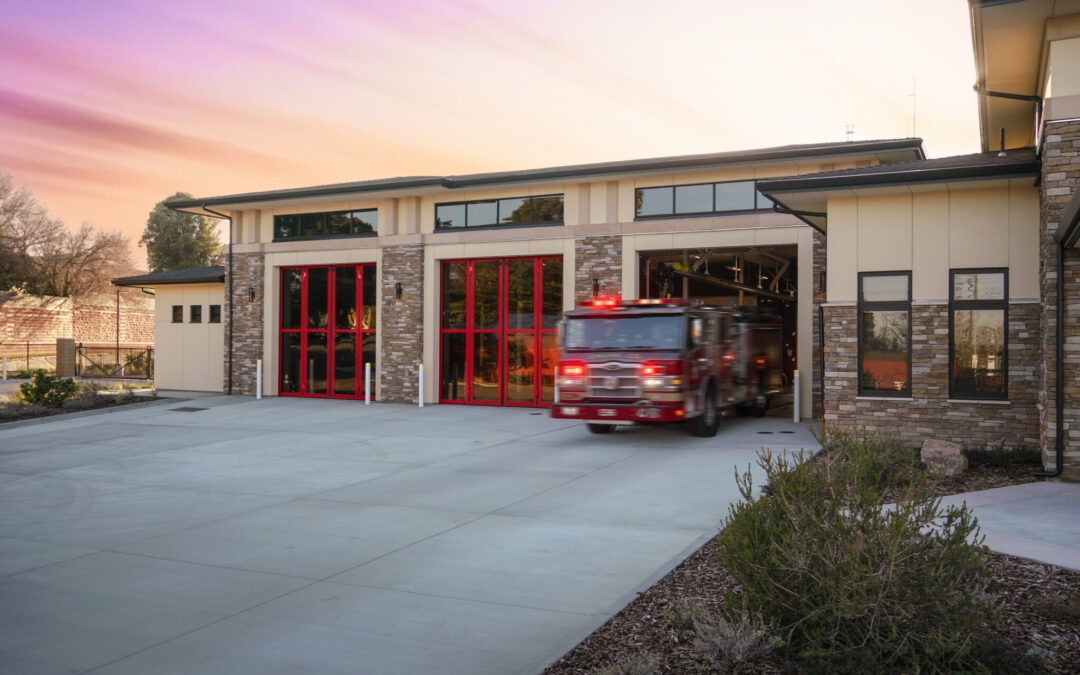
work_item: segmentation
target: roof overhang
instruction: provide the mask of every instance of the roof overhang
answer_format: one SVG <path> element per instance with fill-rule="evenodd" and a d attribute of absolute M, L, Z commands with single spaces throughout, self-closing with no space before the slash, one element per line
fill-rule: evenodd
<path fill-rule="evenodd" d="M 870 196 L 944 190 L 950 191 L 977 188 L 1007 187 L 1015 181 L 1029 185 L 1040 176 L 1040 164 L 1038 159 L 1026 159 L 1022 161 L 1012 161 L 990 164 L 955 165 L 922 167 L 915 166 L 891 169 L 887 166 L 873 167 L 849 174 L 836 175 L 826 174 L 774 179 L 758 182 L 758 189 L 776 203 L 776 210 L 794 215 L 822 233 L 827 231 L 828 199 L 856 196 Z"/>
<path fill-rule="evenodd" d="M 305 205 L 340 202 L 356 196 L 366 200 L 410 196 L 440 195 L 452 190 L 487 188 L 526 183 L 558 182 L 562 184 L 614 180 L 634 175 L 662 172 L 683 173 L 737 166 L 755 167 L 788 165 L 795 168 L 848 158 L 870 159 L 882 163 L 900 162 L 924 158 L 921 138 L 866 141 L 790 146 L 753 150 L 610 162 L 526 170 L 451 176 L 426 176 L 385 179 L 191 199 L 166 201 L 166 206 L 174 210 L 218 217 L 217 211 L 234 211 L 291 207 L 302 201 Z"/>
<path fill-rule="evenodd" d="M 983 151 L 999 149 L 1001 130 L 1004 129 L 1006 149 L 1037 145 L 1040 121 L 1038 117 L 1046 68 L 1047 20 L 1080 13 L 1080 0 L 969 0 L 976 71 L 975 87 L 979 94 L 980 137 Z"/>
<path fill-rule="evenodd" d="M 223 284 L 225 275 L 223 266 L 210 266 L 212 267 L 170 272 L 154 273 L 113 279 L 111 283 L 115 286 L 122 287 L 152 288 L 161 286 L 180 285 Z"/>

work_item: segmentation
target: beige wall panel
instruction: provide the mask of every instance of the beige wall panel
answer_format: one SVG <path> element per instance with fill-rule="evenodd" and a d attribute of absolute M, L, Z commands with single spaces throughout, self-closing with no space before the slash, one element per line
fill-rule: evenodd
<path fill-rule="evenodd" d="M 1007 190 L 997 189 L 973 189 L 950 192 L 950 257 L 949 268 L 1005 267 L 1009 262 L 1009 194 Z"/>
<path fill-rule="evenodd" d="M 794 164 L 775 164 L 773 165 L 756 167 L 754 171 L 754 178 L 760 179 L 796 175 L 798 170 Z"/>
<path fill-rule="evenodd" d="M 673 239 L 673 235 L 669 234 L 652 234 L 650 235 L 636 235 L 632 237 L 624 237 L 624 246 L 627 239 L 632 239 L 634 248 L 639 251 L 646 250 L 666 250 L 674 247 Z"/>
<path fill-rule="evenodd" d="M 589 204 L 590 208 L 589 213 L 589 223 L 603 224 L 608 222 L 607 203 L 607 183 L 593 183 L 588 186 L 590 191 Z"/>
<path fill-rule="evenodd" d="M 759 245 L 778 245 L 795 243 L 799 241 L 803 231 L 809 229 L 808 226 L 793 225 L 780 227 L 770 228 L 761 227 L 753 229 L 754 244 Z"/>
<path fill-rule="evenodd" d="M 829 199 L 827 208 L 828 218 L 827 273 L 827 302 L 855 301 L 857 296 L 858 206 L 856 198 Z"/>
<path fill-rule="evenodd" d="M 372 248 L 301 252 L 295 255 L 295 264 L 302 265 L 322 265 L 343 264 L 375 262 L 378 254 L 378 248 Z M 277 260 L 275 255 L 275 265 Z"/>
<path fill-rule="evenodd" d="M 676 181 L 672 175 L 644 175 L 631 178 L 627 181 L 635 188 L 657 187 L 674 185 Z"/>
<path fill-rule="evenodd" d="M 632 180 L 622 180 L 618 182 L 617 213 L 617 222 L 623 223 L 632 222 L 635 216 L 635 188 Z"/>
<path fill-rule="evenodd" d="M 912 260 L 912 196 L 906 192 L 902 194 L 857 198 L 858 223 L 857 248 L 858 271 L 876 271 L 911 270 Z"/>
<path fill-rule="evenodd" d="M 948 283 L 949 255 L 949 193 L 943 190 L 933 192 L 918 192 L 912 195 L 912 300 L 946 302 L 949 296 Z"/>
<path fill-rule="evenodd" d="M 798 244 L 797 255 L 800 262 L 797 271 L 797 326 L 796 341 L 797 359 L 796 366 L 800 373 L 800 419 L 806 419 L 812 417 L 819 412 L 811 410 L 813 403 L 812 389 L 813 385 L 812 351 L 813 329 L 813 279 L 815 271 L 812 264 L 813 258 L 813 230 L 807 227 L 798 230 Z"/>
<path fill-rule="evenodd" d="M 563 192 L 564 198 L 564 223 L 568 226 L 574 226 L 581 222 L 579 211 L 580 205 L 580 191 L 578 186 L 567 186 L 568 188 Z"/>
<path fill-rule="evenodd" d="M 573 242 L 573 238 L 560 238 L 556 239 L 532 240 L 528 242 L 528 255 L 556 255 L 563 254 L 568 241 L 572 250 Z"/>
<path fill-rule="evenodd" d="M 636 299 L 640 297 L 639 288 L 637 236 L 624 236 L 622 240 L 622 263 L 621 268 L 622 280 L 621 297 L 625 299 Z"/>
<path fill-rule="evenodd" d="M 435 199 L 429 196 L 427 197 L 422 197 L 420 201 L 419 220 L 419 229 L 421 233 L 430 233 L 434 232 L 435 209 Z"/>
<path fill-rule="evenodd" d="M 223 372 L 223 323 L 209 324 L 209 304 L 224 305 L 224 289 L 222 285 L 185 285 L 157 287 L 155 302 L 155 386 L 160 389 L 171 389 L 193 391 L 221 391 Z M 189 321 L 191 305 L 202 305 L 202 323 L 192 325 Z M 182 305 L 184 309 L 184 323 L 174 324 L 171 320 L 172 305 Z"/>
<path fill-rule="evenodd" d="M 1051 41 L 1050 46 L 1048 64 L 1048 83 L 1046 97 L 1059 97 L 1076 95 L 1080 94 L 1080 37 L 1061 40 Z"/>
<path fill-rule="evenodd" d="M 1039 284 L 1039 188 L 1017 185 L 1009 189 L 1009 298 L 1014 299 L 1038 299 L 1040 295 Z"/>
<path fill-rule="evenodd" d="M 465 244 L 465 257 L 470 258 L 513 256 L 524 256 L 529 254 L 530 246 L 531 242 L 526 240 L 522 241 L 489 243 Z"/>
<path fill-rule="evenodd" d="M 274 223 L 272 210 L 259 210 L 259 241 L 264 242 L 272 242 L 274 237 Z"/>

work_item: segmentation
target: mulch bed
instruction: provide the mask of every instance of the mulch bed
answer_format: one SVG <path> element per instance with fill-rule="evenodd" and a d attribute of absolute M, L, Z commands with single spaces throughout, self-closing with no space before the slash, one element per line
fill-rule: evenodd
<path fill-rule="evenodd" d="M 153 400 L 147 397 L 114 395 L 99 395 L 91 406 L 75 408 L 50 408 L 34 414 L 25 414 L 0 418 L 0 425 L 10 422 L 48 417 L 92 410 L 121 406 Z"/>
<path fill-rule="evenodd" d="M 692 635 L 674 619 L 676 607 L 689 600 L 711 610 L 720 607 L 724 591 L 739 590 L 735 581 L 717 561 L 717 552 L 723 541 L 719 534 L 544 672 L 549 675 L 592 673 L 620 664 L 637 655 L 651 655 L 659 658 L 658 673 L 696 673 L 715 672 L 697 656 L 691 645 Z M 1080 573 L 1000 554 L 993 554 L 986 591 L 1004 622 L 995 635 L 996 641 L 1020 654 L 1028 654 L 1041 661 L 1041 672 L 1068 674 L 1080 672 Z M 943 480 L 937 485 L 940 496 L 1034 481 L 1031 465 L 1015 465 L 1003 467 L 975 467 L 961 476 Z M 747 665 L 739 673 L 769 674 L 801 672 L 798 665 L 775 656 L 768 660 Z"/>

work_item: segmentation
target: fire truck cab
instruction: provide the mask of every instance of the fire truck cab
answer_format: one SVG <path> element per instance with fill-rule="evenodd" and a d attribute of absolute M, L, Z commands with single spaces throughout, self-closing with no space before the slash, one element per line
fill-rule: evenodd
<path fill-rule="evenodd" d="M 592 433 L 610 433 L 617 424 L 679 422 L 688 421 L 695 436 L 715 436 L 723 409 L 732 406 L 738 414 L 765 415 L 772 395 L 781 389 L 781 320 L 776 316 L 751 307 L 723 310 L 679 300 L 630 300 L 598 299 L 564 315 L 560 341 L 561 354 L 557 369 L 555 401 L 551 408 L 552 418 L 584 420 Z"/>

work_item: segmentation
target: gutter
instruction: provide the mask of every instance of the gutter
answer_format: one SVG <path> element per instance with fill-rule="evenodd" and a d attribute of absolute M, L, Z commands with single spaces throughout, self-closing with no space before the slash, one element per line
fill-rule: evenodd
<path fill-rule="evenodd" d="M 228 260 L 227 274 L 228 280 L 229 313 L 228 350 L 227 392 L 230 396 L 233 392 L 233 364 L 234 342 L 234 309 L 235 299 L 233 290 L 234 286 L 233 263 L 233 242 L 232 227 L 233 223 L 231 217 L 213 210 L 204 204 L 200 207 L 205 211 L 228 221 L 229 225 Z"/>

